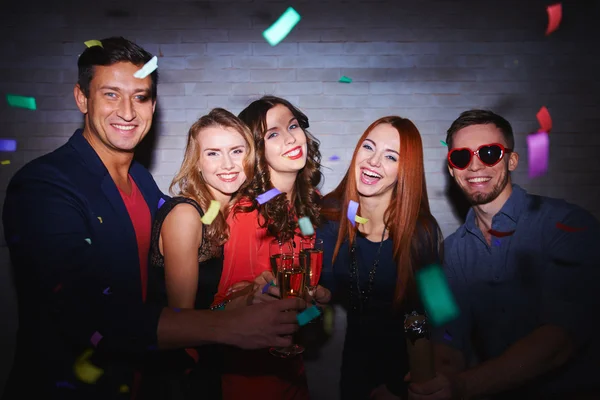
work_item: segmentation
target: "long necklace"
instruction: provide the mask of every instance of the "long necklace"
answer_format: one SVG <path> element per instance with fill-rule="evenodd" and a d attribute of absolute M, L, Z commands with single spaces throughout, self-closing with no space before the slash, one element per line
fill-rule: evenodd
<path fill-rule="evenodd" d="M 361 290 L 358 264 L 356 252 L 356 245 L 358 238 L 358 232 L 350 250 L 351 259 L 350 274 L 350 304 L 354 310 L 358 310 L 362 311 L 364 307 L 367 303 L 372 291 L 376 272 L 380 260 L 381 250 L 383 245 L 386 229 L 384 227 L 381 240 L 372 267 L 369 272 L 369 278 L 366 292 L 362 288 Z M 355 292 L 357 295 L 357 299 L 355 299 Z"/>

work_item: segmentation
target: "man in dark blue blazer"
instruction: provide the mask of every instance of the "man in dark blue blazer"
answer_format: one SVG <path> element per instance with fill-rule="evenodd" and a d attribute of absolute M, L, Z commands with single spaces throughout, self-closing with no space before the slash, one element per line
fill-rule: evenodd
<path fill-rule="evenodd" d="M 162 194 L 148 171 L 133 160 L 134 150 L 150 130 L 156 102 L 158 76 L 156 71 L 142 78 L 134 77 L 135 73 L 153 57 L 144 49 L 123 38 L 108 38 L 84 51 L 78 60 L 79 80 L 73 91 L 77 105 L 85 117 L 84 129 L 76 131 L 64 146 L 27 164 L 14 176 L 9 185 L 3 211 L 3 223 L 13 266 L 19 306 L 19 326 L 14 364 L 3 399 L 39 398 L 44 399 L 114 399 L 135 398 L 142 361 L 148 352 L 213 343 L 221 343 L 247 348 L 291 345 L 290 334 L 297 329 L 295 313 L 283 310 L 303 308 L 304 302 L 293 299 L 266 303 L 224 311 L 174 310 L 144 304 L 145 280 L 152 217 L 161 204 Z"/>

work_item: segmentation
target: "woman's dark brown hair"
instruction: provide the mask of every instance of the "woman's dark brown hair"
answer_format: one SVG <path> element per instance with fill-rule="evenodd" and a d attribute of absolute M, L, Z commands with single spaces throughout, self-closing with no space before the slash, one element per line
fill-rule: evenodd
<path fill-rule="evenodd" d="M 397 278 L 394 301 L 395 306 L 400 306 L 406 298 L 411 302 L 415 299 L 416 291 L 414 274 L 418 267 L 441 261 L 441 232 L 437 223 L 430 211 L 425 179 L 422 141 L 419 131 L 410 120 L 396 116 L 389 116 L 378 119 L 368 127 L 357 143 L 348 171 L 336 189 L 324 197 L 322 214 L 327 220 L 339 221 L 340 228 L 333 256 L 333 262 L 337 256 L 343 242 L 348 239 L 350 248 L 356 237 L 356 228 L 352 226 L 346 216 L 350 200 L 360 203 L 355 171 L 357 153 L 372 130 L 382 124 L 389 124 L 397 130 L 400 138 L 400 150 L 398 164 L 397 181 L 392 193 L 392 197 L 384 215 L 384 221 L 393 243 L 393 256 L 397 264 Z"/>
<path fill-rule="evenodd" d="M 322 180 L 321 167 L 321 155 L 319 149 L 319 141 L 307 131 L 309 124 L 307 116 L 285 99 L 273 96 L 265 96 L 249 104 L 239 115 L 239 118 L 248 125 L 254 137 L 256 152 L 256 170 L 251 182 L 246 187 L 242 195 L 252 201 L 251 205 L 241 205 L 235 211 L 248 212 L 258 209 L 259 215 L 259 225 L 268 229 L 269 235 L 284 240 L 293 237 L 297 225 L 296 218 L 308 216 L 314 226 L 318 226 L 320 221 L 319 194 L 316 188 Z M 284 105 L 293 115 L 306 136 L 307 144 L 307 159 L 306 164 L 299 172 L 291 197 L 293 206 L 290 213 L 289 203 L 284 192 L 262 205 L 255 200 L 257 196 L 273 188 L 265 155 L 265 134 L 268 128 L 266 123 L 267 111 L 278 105 Z"/>

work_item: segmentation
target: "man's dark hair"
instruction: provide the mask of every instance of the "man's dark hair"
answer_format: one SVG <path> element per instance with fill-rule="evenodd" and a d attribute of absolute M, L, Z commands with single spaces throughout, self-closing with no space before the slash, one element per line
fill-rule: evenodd
<path fill-rule="evenodd" d="M 100 40 L 103 46 L 93 46 L 86 49 L 80 56 L 78 60 L 78 83 L 85 96 L 89 98 L 89 91 L 90 83 L 93 77 L 95 66 L 109 66 L 119 62 L 128 62 L 141 67 L 152 59 L 153 55 L 148 52 L 136 44 L 122 37 L 112 37 Z M 152 101 L 156 100 L 157 94 L 158 73 L 156 69 L 150 75 L 152 80 L 151 91 Z"/>
<path fill-rule="evenodd" d="M 447 132 L 446 141 L 448 149 L 452 149 L 452 143 L 454 134 L 458 131 L 466 127 L 474 125 L 493 124 L 502 132 L 508 148 L 514 149 L 514 137 L 512 128 L 509 122 L 504 118 L 491 111 L 487 110 L 474 109 L 463 112 L 451 125 Z"/>

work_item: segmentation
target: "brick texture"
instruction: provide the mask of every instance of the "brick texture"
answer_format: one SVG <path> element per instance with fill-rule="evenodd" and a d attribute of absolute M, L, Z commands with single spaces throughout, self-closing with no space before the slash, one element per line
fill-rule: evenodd
<path fill-rule="evenodd" d="M 39 0 L 4 4 L 0 16 L 0 92 L 36 97 L 38 111 L 11 108 L 4 102 L 0 104 L 1 137 L 19 141 L 16 153 L 0 153 L 0 158 L 12 164 L 0 166 L 0 198 L 3 202 L 7 181 L 25 163 L 63 144 L 83 120 L 71 96 L 77 76 L 76 62 L 86 40 L 122 35 L 137 42 L 153 53 L 158 54 L 161 77 L 155 129 L 156 139 L 149 166 L 161 188 L 166 191 L 181 161 L 188 126 L 213 107 L 224 107 L 236 113 L 257 97 L 268 93 L 285 97 L 305 111 L 311 122 L 311 131 L 321 142 L 325 180 L 322 191 L 330 192 L 344 175 L 358 137 L 373 120 L 392 113 L 412 119 L 423 134 L 427 180 L 432 209 L 446 236 L 457 228 L 461 217 L 448 198 L 449 179 L 444 167 L 445 148 L 439 143 L 451 121 L 467 108 L 491 108 L 512 122 L 516 135 L 516 149 L 520 154 L 520 168 L 513 176 L 515 181 L 534 193 L 565 198 L 600 216 L 600 163 L 597 155 L 600 150 L 600 81 L 597 77 L 600 61 L 593 35 L 600 2 L 563 2 L 563 25 L 549 37 L 544 35 L 547 23 L 546 2 L 539 0 L 460 0 L 456 1 L 428 0 L 413 1 L 383 0 L 346 1 L 336 0 L 297 0 L 292 3 L 303 18 L 282 44 L 271 48 L 260 35 L 290 4 L 282 1 L 222 0 L 217 1 L 157 0 L 122 2 L 100 0 L 93 2 L 48 2 Z M 538 129 L 535 113 L 545 104 L 554 119 L 548 175 L 534 180 L 527 178 L 526 135 Z M 2 234 L 0 238 L 0 271 L 2 315 L 10 322 L 0 335 L 0 354 L 10 355 L 16 325 L 14 291 L 10 285 L 7 251 Z M 7 355 L 0 364 L 0 390 L 11 360 Z M 342 74 L 354 78 L 351 84 L 337 83 Z"/>

